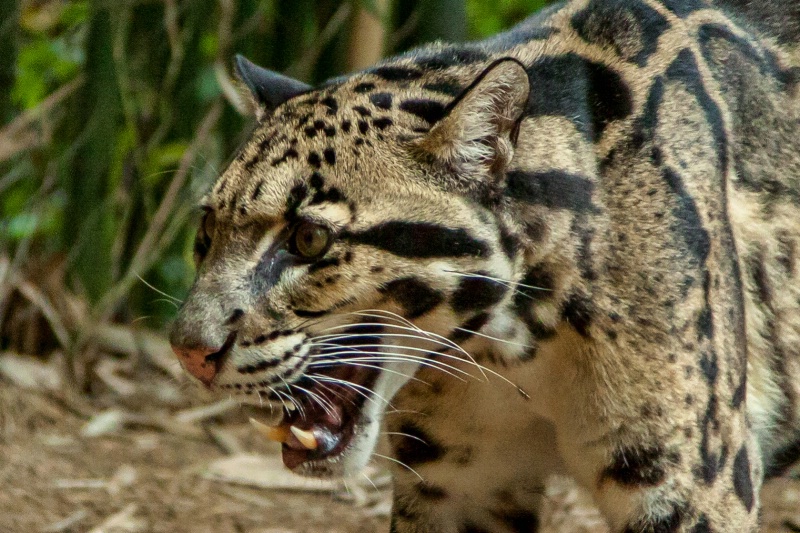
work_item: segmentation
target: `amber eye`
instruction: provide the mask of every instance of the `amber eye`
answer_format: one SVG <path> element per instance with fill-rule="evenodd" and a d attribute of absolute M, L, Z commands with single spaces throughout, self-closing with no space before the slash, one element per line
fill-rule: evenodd
<path fill-rule="evenodd" d="M 323 254 L 328 248 L 331 238 L 330 230 L 323 226 L 309 222 L 303 222 L 297 227 L 290 240 L 290 251 L 295 254 L 307 259 L 313 259 Z"/>

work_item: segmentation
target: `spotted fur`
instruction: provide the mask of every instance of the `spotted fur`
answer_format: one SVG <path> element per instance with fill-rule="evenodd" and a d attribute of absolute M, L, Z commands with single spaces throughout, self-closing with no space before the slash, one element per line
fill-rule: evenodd
<path fill-rule="evenodd" d="M 800 88 L 800 10 L 790 0 L 575 0 L 553 7 L 489 41 L 460 45 L 433 44 L 314 88 L 258 70 L 248 82 L 261 104 L 258 127 L 204 201 L 207 216 L 197 239 L 198 277 L 171 334 L 176 351 L 203 346 L 211 353 L 193 370 L 212 389 L 251 402 L 300 398 L 314 386 L 315 366 L 369 364 L 380 369 L 362 385 L 362 401 L 352 442 L 339 457 L 303 463 L 295 470 L 310 474 L 354 474 L 368 461 L 382 427 L 388 432 L 396 466 L 393 533 L 536 532 L 544 478 L 554 472 L 568 473 L 589 489 L 615 532 L 752 532 L 758 530 L 758 491 L 765 476 L 778 474 L 800 456 Z M 334 238 L 322 257 L 302 261 L 285 246 L 299 220 L 325 225 Z"/>

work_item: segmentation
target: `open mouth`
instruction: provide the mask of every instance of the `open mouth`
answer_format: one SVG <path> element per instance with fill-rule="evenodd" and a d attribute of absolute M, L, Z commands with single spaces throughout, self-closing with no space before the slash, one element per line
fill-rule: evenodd
<path fill-rule="evenodd" d="M 370 392 L 379 372 L 377 368 L 365 368 L 344 363 L 335 365 L 325 371 L 304 377 L 288 386 L 295 405 L 290 408 L 284 407 L 283 418 L 277 426 L 268 426 L 251 418 L 253 425 L 268 439 L 282 443 L 282 456 L 285 467 L 293 470 L 305 463 L 337 460 L 348 448 L 359 429 L 360 414 L 365 401 L 370 397 Z M 287 404 L 284 390 L 282 399 L 279 395 L 271 396 L 271 400 Z"/>

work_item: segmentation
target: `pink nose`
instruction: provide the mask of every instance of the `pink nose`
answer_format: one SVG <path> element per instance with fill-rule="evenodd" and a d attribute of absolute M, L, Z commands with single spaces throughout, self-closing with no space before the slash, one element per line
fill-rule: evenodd
<path fill-rule="evenodd" d="M 211 355 L 219 352 L 219 350 L 206 347 L 197 347 L 189 348 L 172 345 L 173 350 L 188 373 L 201 381 L 204 385 L 209 386 L 219 370 L 218 363 L 218 358 L 210 358 Z"/>

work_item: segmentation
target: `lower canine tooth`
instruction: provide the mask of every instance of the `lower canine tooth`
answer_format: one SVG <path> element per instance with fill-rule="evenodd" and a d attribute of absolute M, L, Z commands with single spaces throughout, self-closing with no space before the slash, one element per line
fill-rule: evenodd
<path fill-rule="evenodd" d="M 249 420 L 251 424 L 258 432 L 269 440 L 276 442 L 283 443 L 288 439 L 289 432 L 285 426 L 276 426 L 278 427 L 269 426 L 251 417 Z"/>
<path fill-rule="evenodd" d="M 318 445 L 317 439 L 311 431 L 303 430 L 294 426 L 290 426 L 290 430 L 300 443 L 306 448 L 310 450 L 316 449 Z"/>

